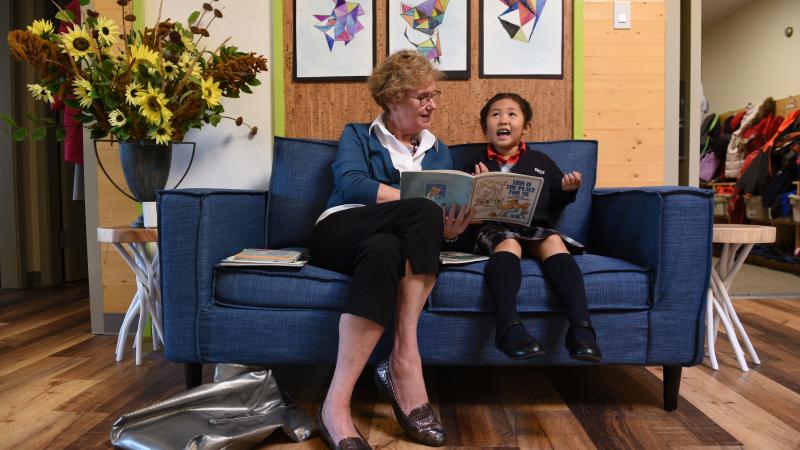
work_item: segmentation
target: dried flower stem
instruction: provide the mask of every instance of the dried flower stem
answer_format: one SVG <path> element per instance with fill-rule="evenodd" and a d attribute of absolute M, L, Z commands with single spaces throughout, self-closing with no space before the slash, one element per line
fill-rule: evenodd
<path fill-rule="evenodd" d="M 156 51 L 160 53 L 161 51 L 161 47 L 158 40 L 158 35 L 160 27 L 162 10 L 163 4 L 163 0 L 161 0 L 159 6 L 159 10 L 156 22 L 155 21 L 154 38 L 153 44 L 156 46 Z"/>
<path fill-rule="evenodd" d="M 220 115 L 220 117 L 232 120 L 235 122 L 236 122 L 238 118 L 236 118 L 224 115 Z M 254 128 L 246 122 L 241 122 L 241 125 L 247 126 L 250 129 Z"/>
<path fill-rule="evenodd" d="M 122 19 L 123 37 L 123 39 L 125 48 L 125 52 L 126 56 L 130 56 L 130 52 L 128 44 L 128 39 L 129 35 L 127 30 L 126 27 L 124 18 L 126 14 L 125 11 L 125 7 L 121 5 L 123 21 Z"/>
<path fill-rule="evenodd" d="M 59 11 L 65 11 L 58 3 L 54 0 L 51 0 L 51 1 L 56 7 Z M 77 25 L 74 21 L 73 22 L 70 18 L 69 22 L 74 26 L 78 26 Z M 65 12 L 65 14 L 69 19 L 69 14 L 68 14 Z"/>

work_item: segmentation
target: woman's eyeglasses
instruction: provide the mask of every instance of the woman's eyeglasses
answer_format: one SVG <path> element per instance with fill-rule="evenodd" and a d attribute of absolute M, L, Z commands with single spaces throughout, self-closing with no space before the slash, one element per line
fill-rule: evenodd
<path fill-rule="evenodd" d="M 425 106 L 432 100 L 434 100 L 439 97 L 442 93 L 441 91 L 437 90 L 429 94 L 425 94 L 414 97 L 418 101 L 420 106 Z"/>

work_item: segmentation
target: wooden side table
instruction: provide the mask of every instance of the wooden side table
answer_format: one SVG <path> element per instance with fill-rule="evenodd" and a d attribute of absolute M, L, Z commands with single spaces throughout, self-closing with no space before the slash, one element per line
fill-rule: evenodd
<path fill-rule="evenodd" d="M 147 318 L 150 316 L 153 330 L 152 337 L 154 350 L 158 349 L 159 343 L 163 344 L 163 335 L 161 325 L 161 296 L 159 282 L 159 260 L 157 247 L 153 252 L 148 252 L 147 244 L 158 240 L 158 233 L 156 228 L 132 228 L 125 226 L 116 227 L 98 227 L 97 232 L 98 242 L 111 243 L 136 276 L 137 290 L 128 309 L 119 332 L 116 349 L 116 361 L 121 361 L 124 353 L 124 344 L 133 320 L 138 316 L 137 330 L 134 341 L 136 364 L 140 365 L 142 361 L 142 341 Z"/>
<path fill-rule="evenodd" d="M 749 371 L 742 348 L 736 336 L 736 330 L 741 337 L 745 347 L 755 365 L 759 365 L 760 361 L 744 328 L 735 311 L 728 292 L 736 275 L 741 268 L 754 245 L 758 243 L 773 243 L 776 238 L 776 227 L 766 226 L 734 224 L 715 224 L 713 228 L 713 242 L 724 244 L 720 259 L 712 270 L 707 305 L 707 323 L 706 336 L 709 358 L 712 369 L 719 370 L 714 345 L 718 331 L 720 320 L 723 324 L 730 342 L 742 371 Z"/>

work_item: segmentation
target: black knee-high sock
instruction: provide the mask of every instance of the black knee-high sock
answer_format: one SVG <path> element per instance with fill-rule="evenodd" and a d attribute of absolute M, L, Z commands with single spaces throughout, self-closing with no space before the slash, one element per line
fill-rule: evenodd
<path fill-rule="evenodd" d="M 587 305 L 583 276 L 572 255 L 568 253 L 560 253 L 552 256 L 543 261 L 542 266 L 543 273 L 559 300 L 566 309 L 570 324 L 591 320 Z"/>
<path fill-rule="evenodd" d="M 492 254 L 486 265 L 484 273 L 490 294 L 494 304 L 496 316 L 496 322 L 498 330 L 502 329 L 508 322 L 519 319 L 516 303 L 517 296 L 521 282 L 521 276 L 520 259 L 511 252 L 500 251 Z"/>

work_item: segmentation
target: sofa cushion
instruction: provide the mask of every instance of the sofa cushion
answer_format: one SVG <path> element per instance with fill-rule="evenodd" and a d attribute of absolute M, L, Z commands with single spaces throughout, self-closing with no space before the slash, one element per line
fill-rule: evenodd
<path fill-rule="evenodd" d="M 216 267 L 213 292 L 215 304 L 235 307 L 261 309 L 307 309 L 339 311 L 346 298 L 350 277 L 345 275 L 306 264 L 302 269 L 223 267 Z M 617 259 L 593 255 L 582 255 L 575 258 L 584 275 L 590 310 L 649 310 L 651 295 L 650 270 Z M 442 271 L 426 308 L 432 312 L 493 312 L 493 307 L 484 286 L 483 277 L 484 261 L 463 266 L 454 266 Z M 558 312 L 563 311 L 547 286 L 537 262 L 525 259 L 522 266 L 523 276 L 518 307 L 521 312 Z"/>
<path fill-rule="evenodd" d="M 350 277 L 345 275 L 306 264 L 302 269 L 288 268 L 216 267 L 213 294 L 215 303 L 228 306 L 263 309 L 296 309 L 341 310 L 348 289 Z"/>
<path fill-rule="evenodd" d="M 586 254 L 574 257 L 583 274 L 590 310 L 642 310 L 649 309 L 651 305 L 651 270 L 617 259 L 596 255 Z M 483 272 L 486 262 L 480 262 L 461 266 L 452 266 L 440 273 L 427 308 L 433 312 L 490 312 L 494 311 L 484 280 Z M 551 290 L 547 285 L 538 262 L 531 259 L 522 259 L 522 282 L 517 302 L 519 312 L 550 312 L 563 311 Z"/>
<path fill-rule="evenodd" d="M 539 142 L 527 143 L 528 148 L 532 148 L 545 154 L 552 159 L 563 172 L 576 171 L 582 173 L 582 185 L 577 194 L 575 202 L 567 206 L 561 216 L 556 226 L 558 230 L 585 244 L 589 244 L 589 225 L 591 209 L 592 192 L 594 188 L 596 179 L 597 153 L 598 141 L 590 140 L 565 140 L 563 141 Z M 485 151 L 486 147 L 485 142 L 480 144 L 464 144 L 450 147 L 452 157 L 456 168 L 463 167 L 464 163 L 474 160 L 476 153 Z"/>
<path fill-rule="evenodd" d="M 316 219 L 324 209 L 333 188 L 333 176 L 331 167 L 338 147 L 336 141 L 327 141 L 276 137 L 274 142 L 273 163 L 268 196 L 267 245 L 271 248 L 278 248 L 294 246 L 307 247 Z"/>

